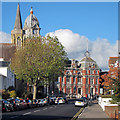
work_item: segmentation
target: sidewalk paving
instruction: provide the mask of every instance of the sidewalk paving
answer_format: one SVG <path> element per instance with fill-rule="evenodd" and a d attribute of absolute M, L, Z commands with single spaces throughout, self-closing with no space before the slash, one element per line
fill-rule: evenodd
<path fill-rule="evenodd" d="M 89 106 L 85 107 L 85 108 L 81 114 L 79 115 L 77 120 L 81 120 L 88 119 L 88 118 L 92 120 L 92 119 L 97 120 L 110 120 L 112 119 L 108 117 L 105 113 L 97 102 L 98 101 L 93 101 L 91 106 Z"/>

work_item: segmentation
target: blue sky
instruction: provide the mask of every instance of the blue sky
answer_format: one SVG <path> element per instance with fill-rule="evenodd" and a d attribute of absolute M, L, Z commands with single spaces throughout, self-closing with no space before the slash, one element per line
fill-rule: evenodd
<path fill-rule="evenodd" d="M 87 36 L 91 41 L 97 40 L 95 39 L 98 38 L 104 38 L 108 39 L 111 43 L 115 43 L 115 42 L 118 38 L 118 3 L 116 2 L 67 2 L 20 2 L 20 6 L 22 21 L 23 26 L 26 18 L 30 13 L 30 8 L 32 5 L 34 13 L 34 14 L 38 19 L 40 24 L 41 30 L 41 35 L 44 36 L 49 32 L 52 32 L 59 29 L 68 29 L 72 30 L 72 32 Z M 17 2 L 2 2 L 2 31 L 10 34 L 12 29 L 14 28 L 17 6 Z"/>
<path fill-rule="evenodd" d="M 118 36 L 118 2 L 20 2 L 20 8 L 22 20 L 23 27 L 24 25 L 25 20 L 30 13 L 31 5 L 33 8 L 33 13 L 38 19 L 40 26 L 41 30 L 40 33 L 43 37 L 44 36 L 49 33 L 52 36 L 57 36 L 60 42 L 64 45 L 65 49 L 67 51 L 69 59 L 75 59 L 79 60 L 83 58 L 86 50 L 86 41 L 88 41 L 89 45 L 88 44 L 89 48 L 90 55 L 97 63 L 101 69 L 108 69 L 108 63 L 109 57 L 113 56 L 117 56 L 118 50 L 118 42 L 117 44 Z M 4 42 L 11 42 L 10 39 L 11 30 L 14 28 L 15 21 L 17 8 L 17 2 L 2 2 L 2 32 L 0 32 L 0 36 L 2 36 L 3 43 Z"/>

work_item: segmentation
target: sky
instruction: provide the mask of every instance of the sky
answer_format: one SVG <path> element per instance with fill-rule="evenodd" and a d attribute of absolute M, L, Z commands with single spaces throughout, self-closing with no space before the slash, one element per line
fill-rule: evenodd
<path fill-rule="evenodd" d="M 23 28 L 25 20 L 30 13 L 31 5 L 33 8 L 33 13 L 37 18 L 39 22 L 41 30 L 40 31 L 41 36 L 47 36 L 45 35 L 49 34 L 52 36 L 57 36 L 61 43 L 65 46 L 65 50 L 66 50 L 70 59 L 75 59 L 79 60 L 84 57 L 84 55 L 86 48 L 87 41 L 88 39 L 90 55 L 98 64 L 100 68 L 104 69 L 108 69 L 108 60 L 110 56 L 117 56 L 117 52 L 118 28 L 118 3 L 116 2 L 20 2 L 20 7 L 22 22 Z M 14 27 L 16 14 L 17 6 L 17 2 L 2 2 L 2 30 L 0 34 L 2 37 L 2 42 L 6 42 L 10 43 L 10 37 L 11 31 Z"/>

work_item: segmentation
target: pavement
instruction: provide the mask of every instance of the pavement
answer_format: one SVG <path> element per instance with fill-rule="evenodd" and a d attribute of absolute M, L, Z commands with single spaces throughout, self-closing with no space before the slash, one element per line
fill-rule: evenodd
<path fill-rule="evenodd" d="M 110 120 L 112 119 L 108 117 L 102 109 L 98 103 L 97 100 L 96 100 L 92 101 L 92 102 L 91 106 L 88 106 L 83 109 L 82 113 L 78 116 L 77 120 L 85 120 L 83 119 L 87 120 L 85 119 L 92 120 Z"/>

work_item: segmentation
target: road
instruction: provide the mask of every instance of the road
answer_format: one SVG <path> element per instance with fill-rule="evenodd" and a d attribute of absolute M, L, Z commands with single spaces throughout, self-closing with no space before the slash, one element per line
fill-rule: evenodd
<path fill-rule="evenodd" d="M 75 107 L 74 104 L 74 102 L 72 101 L 70 102 L 69 103 L 69 104 L 52 105 L 42 107 L 38 107 L 36 108 L 23 110 L 19 111 L 11 112 L 6 112 L 2 114 L 2 120 L 47 120 L 47 119 L 51 120 L 49 119 L 54 120 L 70 120 L 80 109 L 79 107 Z"/>

